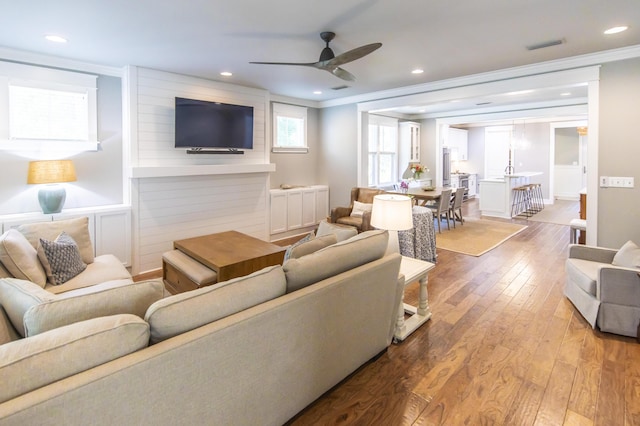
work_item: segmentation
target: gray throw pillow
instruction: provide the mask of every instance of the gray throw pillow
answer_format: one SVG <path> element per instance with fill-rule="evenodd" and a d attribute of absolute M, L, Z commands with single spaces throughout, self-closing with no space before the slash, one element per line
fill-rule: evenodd
<path fill-rule="evenodd" d="M 77 244 L 73 239 L 63 231 L 58 236 L 54 241 L 50 241 L 43 238 L 39 238 L 38 253 L 38 257 L 44 268 L 48 279 L 52 284 L 57 285 L 62 284 L 84 271 L 87 266 L 83 261 Z"/>
<path fill-rule="evenodd" d="M 314 232 L 310 232 L 310 233 L 287 248 L 287 249 L 284 256 L 283 262 L 287 261 L 291 256 L 292 252 L 299 246 L 307 242 L 312 241 L 315 237 L 315 236 Z"/>

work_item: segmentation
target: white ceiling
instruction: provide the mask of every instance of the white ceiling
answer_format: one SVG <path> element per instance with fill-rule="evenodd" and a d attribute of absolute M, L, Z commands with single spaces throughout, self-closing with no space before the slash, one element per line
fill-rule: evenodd
<path fill-rule="evenodd" d="M 453 1 L 393 0 L 273 0 L 267 1 L 245 0 L 226 1 L 198 0 L 112 0 L 108 1 L 66 0 L 59 2 L 48 0 L 1 0 L 0 46 L 111 66 L 134 65 L 265 89 L 273 94 L 320 101 L 413 85 L 640 44 L 640 7 L 637 0 L 459 0 Z M 248 64 L 255 61 L 315 62 L 324 46 L 319 36 L 321 31 L 334 31 L 337 35 L 331 45 L 336 55 L 365 44 L 381 42 L 384 46 L 367 56 L 342 67 L 357 76 L 356 82 L 345 82 L 325 71 L 302 67 Z M 628 31 L 610 36 L 603 35 L 604 30 L 615 25 L 629 25 Z M 561 45 L 529 51 L 526 46 L 562 39 Z M 54 44 L 43 39 L 46 34 L 62 35 L 69 40 L 64 44 Z M 221 70 L 234 72 L 232 77 L 220 77 Z M 424 68 L 424 74 L 411 74 L 411 69 Z M 470 105 L 488 101 L 484 99 L 467 100 Z M 572 96 L 586 96 L 582 91 L 578 88 Z M 350 87 L 337 91 L 331 89 L 345 84 Z M 491 102 L 511 102 L 502 97 Z M 313 95 L 314 90 L 322 90 L 322 95 Z M 430 108 L 422 104 L 414 108 Z M 440 105 L 431 109 L 448 107 Z"/>

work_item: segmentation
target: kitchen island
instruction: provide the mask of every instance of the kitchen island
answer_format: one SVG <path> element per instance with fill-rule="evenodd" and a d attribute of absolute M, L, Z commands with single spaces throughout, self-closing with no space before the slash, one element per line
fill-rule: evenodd
<path fill-rule="evenodd" d="M 513 188 L 528 184 L 530 183 L 530 177 L 542 175 L 542 172 L 520 172 L 498 177 L 483 179 L 479 181 L 480 189 L 480 200 L 479 207 L 483 216 L 499 217 L 508 219 L 512 218 L 512 206 L 514 198 L 514 193 Z"/>

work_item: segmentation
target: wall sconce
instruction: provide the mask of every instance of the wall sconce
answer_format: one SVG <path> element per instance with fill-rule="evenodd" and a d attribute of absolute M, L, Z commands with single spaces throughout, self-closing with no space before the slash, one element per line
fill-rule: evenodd
<path fill-rule="evenodd" d="M 27 184 L 46 184 L 39 189 L 38 198 L 41 207 L 44 214 L 59 213 L 64 205 L 66 194 L 65 188 L 57 183 L 71 182 L 76 181 L 76 177 L 75 168 L 72 160 L 50 160 L 46 161 L 32 161 L 29 163 Z"/>

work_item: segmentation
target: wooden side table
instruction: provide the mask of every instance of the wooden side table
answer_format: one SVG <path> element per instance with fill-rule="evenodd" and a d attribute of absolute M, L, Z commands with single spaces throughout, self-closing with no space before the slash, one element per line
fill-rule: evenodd
<path fill-rule="evenodd" d="M 419 279 L 419 303 L 417 307 L 404 303 L 404 293 L 398 309 L 398 315 L 394 337 L 395 342 L 402 341 L 415 330 L 431 318 L 431 312 L 428 303 L 428 292 L 427 288 L 429 271 L 435 267 L 435 264 L 428 262 L 404 256 L 402 256 L 400 271 L 405 277 L 405 286 Z M 409 314 L 412 316 L 405 321 L 405 313 Z"/>

